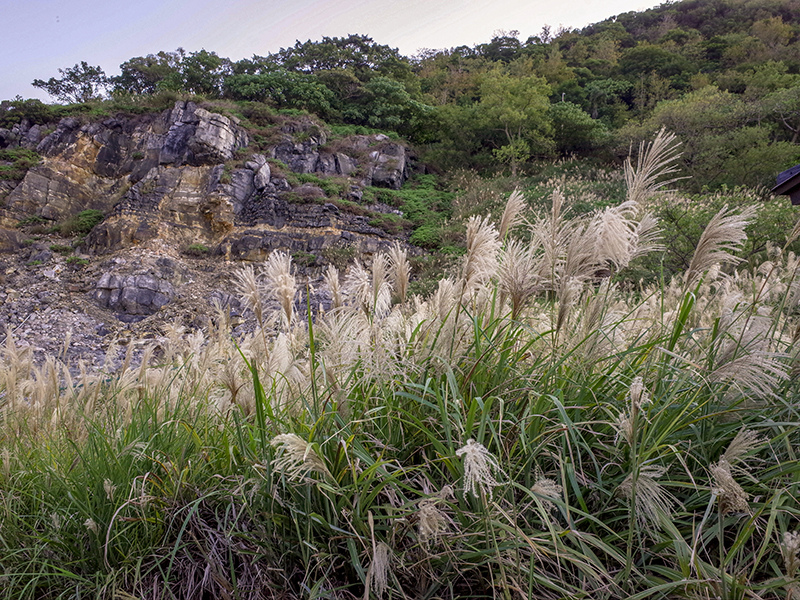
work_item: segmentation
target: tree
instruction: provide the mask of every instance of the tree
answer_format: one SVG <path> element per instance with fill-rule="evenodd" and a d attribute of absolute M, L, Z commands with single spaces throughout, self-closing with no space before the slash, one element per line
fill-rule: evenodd
<path fill-rule="evenodd" d="M 329 89 L 314 76 L 280 69 L 276 69 L 270 72 L 256 75 L 243 74 L 230 76 L 225 81 L 225 95 L 236 100 L 245 100 L 270 103 L 279 108 L 296 108 L 310 111 L 327 118 L 332 112 L 332 104 L 335 100 L 333 92 Z"/>
<path fill-rule="evenodd" d="M 144 57 L 134 57 L 120 65 L 120 75 L 109 78 L 114 87 L 114 92 L 120 92 L 132 94 L 152 94 L 162 89 L 182 88 L 183 78 L 181 74 L 181 63 L 186 53 L 180 48 L 175 52 L 159 52 L 155 55 L 151 54 Z"/>
<path fill-rule="evenodd" d="M 213 97 L 221 95 L 224 79 L 230 72 L 230 63 L 228 59 L 219 57 L 216 53 L 203 50 L 186 55 L 181 62 L 180 68 L 183 79 L 183 90 L 193 93 Z"/>
<path fill-rule="evenodd" d="M 800 85 L 786 89 L 780 90 L 766 97 L 763 102 L 764 110 L 770 117 L 776 121 L 791 134 L 790 142 L 794 144 L 800 139 Z"/>
<path fill-rule="evenodd" d="M 108 79 L 100 66 L 90 66 L 85 60 L 70 68 L 64 69 L 57 69 L 62 78 L 57 79 L 53 77 L 46 81 L 37 78 L 32 82 L 33 86 L 44 90 L 51 96 L 63 103 L 80 103 L 101 97 L 108 86 Z"/>
<path fill-rule="evenodd" d="M 602 138 L 605 128 L 600 121 L 595 120 L 579 106 L 570 102 L 560 102 L 549 106 L 549 116 L 553 125 L 554 139 L 557 150 L 564 154 L 575 152 L 586 152 L 592 150 Z"/>
<path fill-rule="evenodd" d="M 350 70 L 362 81 L 366 81 L 375 75 L 388 76 L 400 81 L 412 80 L 413 75 L 409 61 L 400 54 L 398 50 L 385 45 L 376 44 L 368 35 L 350 35 L 346 37 L 323 37 L 321 41 L 296 42 L 294 47 L 283 49 L 269 58 L 289 70 L 311 73 L 341 69 Z"/>
<path fill-rule="evenodd" d="M 591 81 L 586 84 L 585 88 L 588 98 L 592 118 L 597 119 L 600 115 L 601 110 L 607 105 L 619 101 L 622 94 L 626 92 L 632 87 L 628 81 L 605 78 Z"/>
<path fill-rule="evenodd" d="M 537 76 L 519 77 L 514 78 L 499 71 L 492 71 L 484 77 L 481 87 L 481 98 L 477 106 L 478 117 L 486 127 L 495 133 L 495 154 L 498 159 L 510 165 L 512 174 L 516 175 L 518 166 L 530 158 L 531 154 L 548 154 L 552 147 L 552 130 L 547 116 L 550 88 L 544 79 Z M 510 148 L 502 150 L 507 144 Z"/>

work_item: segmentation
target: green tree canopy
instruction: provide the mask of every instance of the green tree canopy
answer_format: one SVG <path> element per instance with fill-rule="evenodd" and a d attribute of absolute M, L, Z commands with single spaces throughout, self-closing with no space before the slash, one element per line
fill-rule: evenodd
<path fill-rule="evenodd" d="M 58 78 L 52 77 L 46 81 L 37 78 L 32 82 L 33 86 L 42 89 L 57 100 L 66 103 L 78 103 L 100 98 L 108 86 L 108 80 L 102 68 L 98 66 L 91 66 L 84 60 L 70 68 L 57 70 L 62 77 Z"/>

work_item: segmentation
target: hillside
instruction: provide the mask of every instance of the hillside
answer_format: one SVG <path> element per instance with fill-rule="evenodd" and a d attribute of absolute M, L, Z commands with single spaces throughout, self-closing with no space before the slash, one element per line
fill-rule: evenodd
<path fill-rule="evenodd" d="M 525 41 L 508 31 L 483 44 L 406 56 L 363 35 L 302 42 L 269 56 L 233 62 L 210 51 L 177 51 L 130 58 L 113 78 L 85 61 L 37 84 L 61 104 L 18 99 L 0 103 L 0 600 L 269 600 L 433 598 L 511 600 L 798 599 L 800 586 L 800 218 L 787 197 L 769 197 L 774 174 L 800 159 L 800 16 L 796 2 L 691 1 L 615 17 L 579 31 L 544 31 Z"/>

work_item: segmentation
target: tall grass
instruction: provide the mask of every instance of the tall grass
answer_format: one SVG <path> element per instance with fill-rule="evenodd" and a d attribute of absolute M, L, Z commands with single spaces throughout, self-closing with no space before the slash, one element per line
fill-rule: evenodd
<path fill-rule="evenodd" d="M 427 298 L 407 296 L 408 261 L 399 247 L 367 264 L 325 274 L 335 307 L 313 317 L 297 313 L 298 288 L 288 256 L 276 252 L 260 270 L 242 271 L 237 284 L 259 323 L 253 333 L 233 341 L 226 313 L 218 308 L 214 327 L 204 333 L 172 329 L 134 366 L 131 353 L 118 365 L 111 351 L 106 373 L 71 373 L 55 358 L 39 366 L 9 332 L 0 353 L 0 595 L 9 598 L 663 598 L 785 598 L 799 595 L 798 419 L 798 258 L 775 249 L 770 262 L 749 273 L 728 267 L 750 214 L 722 212 L 708 228 L 688 272 L 658 286 L 629 290 L 614 284 L 615 271 L 659 244 L 642 202 L 656 192 L 674 157 L 672 140 L 660 137 L 625 174 L 631 194 L 623 205 L 569 220 L 562 209 L 570 199 L 555 195 L 549 214 L 525 216 L 515 194 L 499 229 L 487 219 L 470 219 L 463 264 Z"/>

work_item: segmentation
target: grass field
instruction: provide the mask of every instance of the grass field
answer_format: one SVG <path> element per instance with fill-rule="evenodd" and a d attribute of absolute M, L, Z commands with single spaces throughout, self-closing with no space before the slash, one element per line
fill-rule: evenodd
<path fill-rule="evenodd" d="M 325 277 L 334 308 L 312 317 L 295 312 L 299 290 L 288 255 L 276 252 L 260 267 L 241 269 L 238 288 L 260 325 L 253 334 L 234 341 L 223 309 L 208 332 L 169 331 L 135 366 L 130 353 L 119 365 L 111 348 L 106 372 L 71 374 L 56 356 L 36 366 L 29 351 L 9 334 L 0 353 L 0 597 L 12 599 L 421 598 L 800 598 L 800 463 L 800 396 L 797 386 L 800 289 L 798 258 L 786 250 L 799 228 L 772 242 L 765 263 L 735 271 L 733 267 L 755 209 L 720 209 L 707 225 L 684 273 L 652 285 L 620 285 L 615 276 L 639 257 L 659 252 L 658 226 L 646 206 L 670 179 L 676 153 L 670 137 L 661 135 L 624 170 L 628 196 L 622 204 L 570 218 L 565 210 L 575 199 L 554 192 L 548 213 L 530 214 L 522 194 L 513 193 L 498 224 L 476 216 L 467 221 L 467 252 L 429 298 L 408 296 L 409 262 L 400 246 L 342 274 L 331 268 Z"/>

